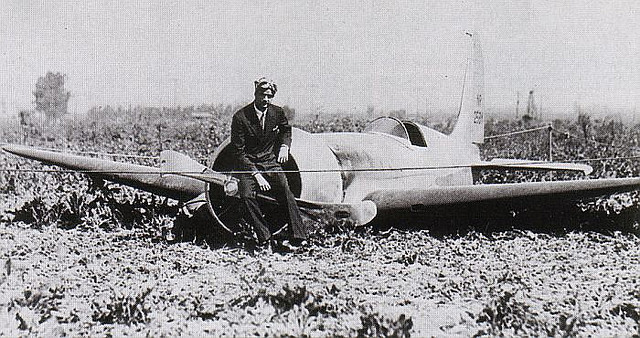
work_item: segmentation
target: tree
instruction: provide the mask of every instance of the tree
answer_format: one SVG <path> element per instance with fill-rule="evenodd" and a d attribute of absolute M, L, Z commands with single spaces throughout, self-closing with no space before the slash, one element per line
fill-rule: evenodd
<path fill-rule="evenodd" d="M 39 77 L 36 83 L 36 88 L 33 94 L 35 97 L 36 110 L 45 114 L 48 119 L 56 119 L 64 116 L 67 112 L 67 107 L 71 94 L 70 92 L 65 90 L 64 84 L 66 75 L 59 73 L 47 72 L 44 77 Z"/>

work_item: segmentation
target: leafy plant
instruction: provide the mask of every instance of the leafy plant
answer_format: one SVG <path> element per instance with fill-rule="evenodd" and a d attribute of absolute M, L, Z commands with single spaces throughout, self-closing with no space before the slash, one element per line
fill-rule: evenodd
<path fill-rule="evenodd" d="M 357 337 L 410 337 L 411 330 L 413 327 L 413 321 L 411 317 L 404 314 L 402 314 L 396 319 L 387 318 L 376 313 L 370 314 L 361 316 L 361 321 L 362 327 L 357 330 Z"/>
<path fill-rule="evenodd" d="M 19 330 L 29 330 L 33 327 L 43 323 L 53 317 L 56 317 L 55 313 L 60 313 L 59 308 L 66 291 L 65 287 L 52 287 L 44 290 L 33 290 L 27 289 L 22 293 L 22 297 L 11 300 L 8 307 L 9 310 L 15 310 L 15 317 L 19 322 Z M 63 318 L 59 316 L 55 319 L 69 321 L 78 321 L 78 316 Z M 28 308 L 28 312 L 23 310 Z"/>
<path fill-rule="evenodd" d="M 92 319 L 103 324 L 112 324 L 116 323 L 129 325 L 133 324 L 144 323 L 148 322 L 148 315 L 150 312 L 150 306 L 146 303 L 146 299 L 153 289 L 147 288 L 142 291 L 134 294 L 118 295 L 114 294 L 110 301 L 105 303 L 94 302 L 92 305 L 93 311 Z"/>

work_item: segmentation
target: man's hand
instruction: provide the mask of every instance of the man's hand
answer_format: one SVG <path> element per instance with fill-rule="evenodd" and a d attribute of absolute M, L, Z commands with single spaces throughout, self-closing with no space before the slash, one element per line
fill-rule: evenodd
<path fill-rule="evenodd" d="M 271 189 L 270 185 L 266 179 L 265 179 L 261 173 L 258 173 L 254 175 L 254 177 L 258 184 L 261 191 L 267 191 Z"/>
<path fill-rule="evenodd" d="M 280 147 L 280 148 L 277 160 L 278 163 L 282 164 L 288 161 L 289 151 L 288 147 L 284 146 Z"/>

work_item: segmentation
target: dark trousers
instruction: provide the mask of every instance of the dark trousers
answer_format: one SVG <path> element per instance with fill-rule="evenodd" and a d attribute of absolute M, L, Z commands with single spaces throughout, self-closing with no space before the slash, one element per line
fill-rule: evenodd
<path fill-rule="evenodd" d="M 291 236 L 295 239 L 307 239 L 307 234 L 301 219 L 300 212 L 296 203 L 295 198 L 289 187 L 285 174 L 280 172 L 261 173 L 271 186 L 271 190 L 262 194 L 271 194 L 277 201 L 281 213 L 287 216 Z M 249 174 L 241 174 L 239 178 L 239 191 L 241 200 L 240 209 L 244 218 L 253 228 L 256 232 L 259 241 L 263 242 L 268 240 L 271 236 L 271 232 L 264 218 L 255 195 L 261 192 L 255 178 Z M 262 169 L 272 171 L 281 169 L 279 166 Z"/>

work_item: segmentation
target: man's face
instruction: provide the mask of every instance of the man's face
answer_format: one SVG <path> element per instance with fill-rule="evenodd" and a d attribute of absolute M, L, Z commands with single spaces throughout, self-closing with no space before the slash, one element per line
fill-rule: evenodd
<path fill-rule="evenodd" d="M 267 90 L 265 91 L 257 91 L 255 94 L 255 105 L 258 109 L 263 110 L 267 108 L 274 96 L 271 90 Z"/>

